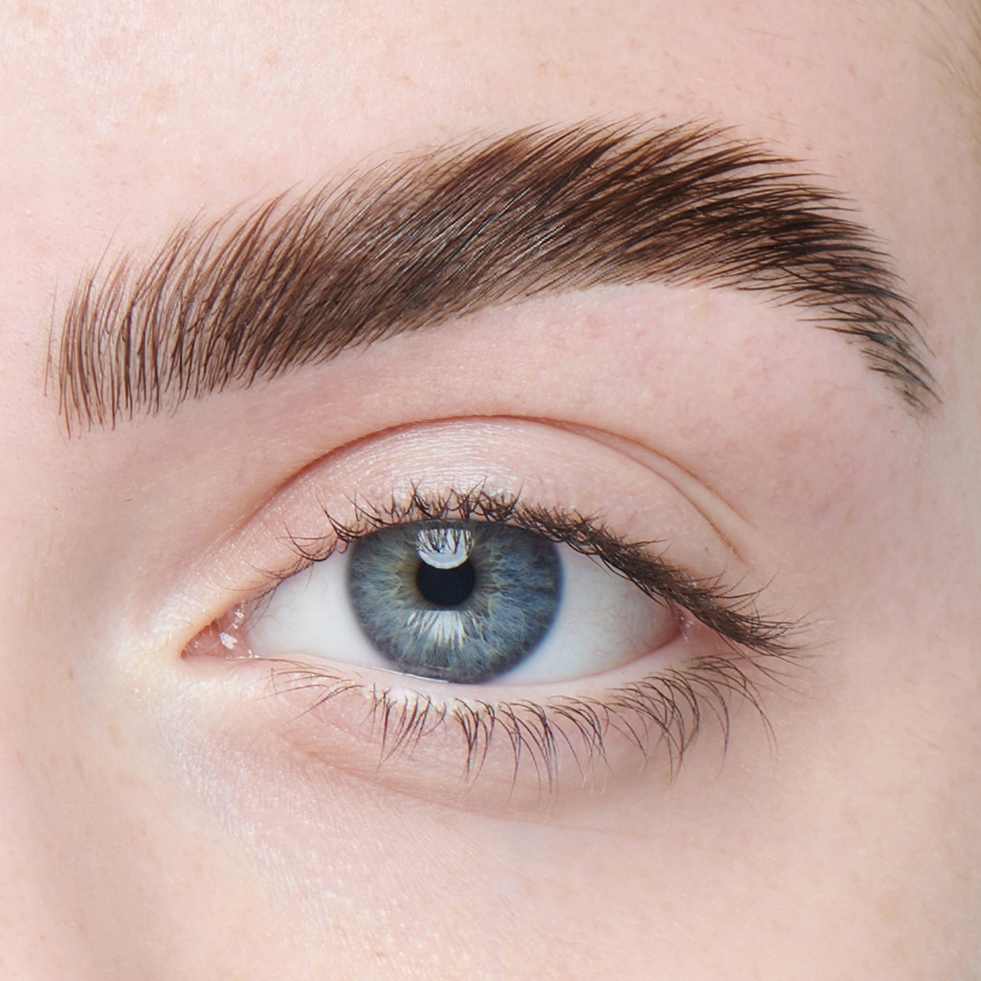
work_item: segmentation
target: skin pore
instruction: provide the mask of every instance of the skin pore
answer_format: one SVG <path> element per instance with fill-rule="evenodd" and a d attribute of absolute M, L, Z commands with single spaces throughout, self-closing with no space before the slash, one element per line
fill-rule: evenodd
<path fill-rule="evenodd" d="M 979 552 L 978 163 L 966 11 L 940 3 L 423 3 L 414 4 L 17 5 L 3 12 L 4 60 L 0 384 L 0 580 L 0 963 L 9 978 L 335 978 L 970 979 L 979 959 Z M 125 253 L 141 269 L 188 223 L 197 228 L 437 151 L 490 145 L 509 134 L 611 125 L 648 133 L 702 125 L 786 159 L 804 183 L 844 197 L 840 217 L 872 230 L 889 287 L 909 298 L 910 337 L 935 395 L 915 406 L 858 342 L 808 321 L 827 314 L 704 277 L 603 279 L 586 289 L 505 292 L 505 302 L 464 307 L 392 336 L 245 386 L 236 382 L 162 411 L 88 420 L 63 400 L 65 316 L 94 269 L 98 286 Z M 590 542 L 636 544 L 677 574 L 671 604 L 646 608 L 664 645 L 598 671 L 541 682 L 494 681 L 477 697 L 491 705 L 546 704 L 559 731 L 554 787 L 536 755 L 532 709 L 519 761 L 502 723 L 473 781 L 462 776 L 467 750 L 459 725 L 444 725 L 391 754 L 365 719 L 380 689 L 393 707 L 473 705 L 473 694 L 311 651 L 242 657 L 261 599 L 298 567 L 298 551 L 323 560 L 343 527 L 354 535 L 434 509 L 456 519 L 466 497 L 561 525 L 588 516 Z M 598 757 L 553 710 L 562 697 L 592 704 L 652 677 L 675 678 L 676 717 L 637 742 L 611 727 Z M 713 584 L 708 599 L 778 627 L 781 651 L 732 647 L 684 585 Z M 339 677 L 351 690 L 324 701 Z"/>

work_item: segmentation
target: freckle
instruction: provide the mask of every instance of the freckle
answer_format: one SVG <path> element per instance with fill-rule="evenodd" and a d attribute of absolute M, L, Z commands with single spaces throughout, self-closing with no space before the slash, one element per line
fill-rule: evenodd
<path fill-rule="evenodd" d="M 42 4 L 37 4 L 19 3 L 15 14 L 22 19 L 27 21 L 35 28 L 44 28 L 49 25 L 50 19 L 47 11 Z"/>
<path fill-rule="evenodd" d="M 798 448 L 801 443 L 801 435 L 799 431 L 793 431 L 784 435 L 781 441 L 782 450 L 793 450 Z"/>
<path fill-rule="evenodd" d="M 176 91 L 170 83 L 164 82 L 149 89 L 142 94 L 139 101 L 146 113 L 159 116 L 167 112 L 173 105 L 176 100 Z"/>
<path fill-rule="evenodd" d="M 881 917 L 887 922 L 892 922 L 896 921 L 903 904 L 895 894 L 891 893 L 886 893 L 878 899 L 877 905 Z"/>

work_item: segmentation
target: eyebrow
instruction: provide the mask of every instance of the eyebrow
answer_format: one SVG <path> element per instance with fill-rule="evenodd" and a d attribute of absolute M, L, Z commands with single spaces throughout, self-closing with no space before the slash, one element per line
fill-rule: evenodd
<path fill-rule="evenodd" d="M 302 194 L 284 193 L 248 213 L 239 208 L 209 224 L 194 220 L 178 229 L 145 264 L 127 255 L 82 275 L 68 303 L 56 353 L 61 412 L 70 427 L 115 426 L 120 420 L 158 412 L 234 385 L 248 386 L 333 357 L 341 351 L 496 306 L 566 291 L 650 282 L 672 286 L 701 285 L 755 292 L 798 309 L 802 319 L 856 342 L 871 370 L 881 374 L 914 412 L 928 411 L 936 397 L 912 306 L 886 252 L 843 195 L 821 186 L 800 164 L 716 127 L 692 124 L 659 129 L 635 125 L 584 124 L 558 129 L 526 129 L 481 142 L 426 149 Z"/>

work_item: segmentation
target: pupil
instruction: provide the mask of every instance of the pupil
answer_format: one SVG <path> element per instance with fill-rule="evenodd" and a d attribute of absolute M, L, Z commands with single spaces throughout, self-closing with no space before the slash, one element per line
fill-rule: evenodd
<path fill-rule="evenodd" d="M 449 569 L 441 569 L 430 565 L 424 561 L 420 561 L 416 576 L 416 585 L 423 597 L 434 605 L 446 607 L 458 606 L 470 597 L 475 584 L 475 573 L 472 562 L 468 559 L 461 564 Z"/>

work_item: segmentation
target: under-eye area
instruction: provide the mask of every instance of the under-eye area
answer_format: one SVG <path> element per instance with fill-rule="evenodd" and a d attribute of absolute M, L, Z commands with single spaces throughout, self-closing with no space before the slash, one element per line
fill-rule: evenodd
<path fill-rule="evenodd" d="M 624 541 L 591 517 L 528 505 L 517 496 L 492 495 L 480 488 L 439 496 L 413 495 L 380 508 L 361 505 L 353 525 L 328 518 L 330 533 L 321 540 L 295 539 L 299 559 L 261 594 L 219 617 L 188 646 L 184 657 L 224 660 L 253 703 L 271 707 L 286 739 L 325 763 L 424 797 L 548 803 L 579 788 L 595 791 L 654 764 L 670 778 L 707 723 L 727 741 L 735 703 L 750 704 L 765 728 L 764 692 L 780 686 L 800 653 L 801 624 L 760 614 L 759 595 L 717 578 L 701 580 L 667 561 L 665 543 Z"/>

